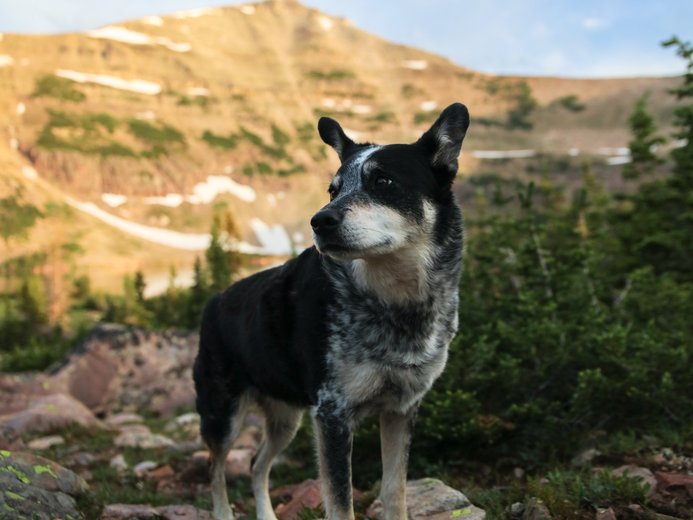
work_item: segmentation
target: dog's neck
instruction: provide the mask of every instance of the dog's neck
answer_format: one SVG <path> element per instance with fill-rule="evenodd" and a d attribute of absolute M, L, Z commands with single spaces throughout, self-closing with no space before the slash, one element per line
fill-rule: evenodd
<path fill-rule="evenodd" d="M 432 252 L 426 248 L 408 247 L 394 253 L 376 256 L 365 259 L 356 259 L 351 261 L 351 268 L 353 279 L 360 289 L 371 292 L 387 303 L 403 304 L 424 300 L 428 294 L 430 267 Z"/>

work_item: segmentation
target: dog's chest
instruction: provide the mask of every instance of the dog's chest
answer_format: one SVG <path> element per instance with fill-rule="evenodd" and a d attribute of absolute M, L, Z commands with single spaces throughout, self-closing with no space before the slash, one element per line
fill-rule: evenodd
<path fill-rule="evenodd" d="M 344 298 L 336 304 L 332 312 L 327 362 L 328 373 L 323 396 L 335 400 L 338 407 L 352 409 L 357 415 L 380 410 L 405 412 L 425 394 L 442 371 L 447 359 L 447 348 L 457 328 L 457 291 L 443 291 L 420 305 L 406 307 L 385 305 L 374 299 L 354 299 Z"/>

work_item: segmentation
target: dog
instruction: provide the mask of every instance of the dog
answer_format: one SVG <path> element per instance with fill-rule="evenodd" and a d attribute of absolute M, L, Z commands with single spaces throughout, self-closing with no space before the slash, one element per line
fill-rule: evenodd
<path fill-rule="evenodd" d="M 330 202 L 310 219 L 315 245 L 282 265 L 238 281 L 206 303 L 201 325 L 199 350 L 193 370 L 202 437 L 210 449 L 210 476 L 214 515 L 217 520 L 234 519 L 227 497 L 224 468 L 226 456 L 244 421 L 245 414 L 251 405 L 260 409 L 266 418 L 264 438 L 252 467 L 252 484 L 258 519 L 276 520 L 267 489 L 272 461 L 295 437 L 304 409 L 309 409 L 313 420 L 323 498 L 327 519 L 354 519 L 351 480 L 352 435 L 357 422 L 367 414 L 379 413 L 383 473 L 381 491 L 385 519 L 406 519 L 405 488 L 408 455 L 413 422 L 420 401 L 444 369 L 450 343 L 458 327 L 458 289 L 463 247 L 462 215 L 451 188 L 458 169 L 458 156 L 470 122 L 467 107 L 456 102 L 445 109 L 428 131 L 412 144 L 357 144 L 346 135 L 337 121 L 323 116 L 317 127 L 322 140 L 336 151 L 342 164 L 329 185 Z"/>

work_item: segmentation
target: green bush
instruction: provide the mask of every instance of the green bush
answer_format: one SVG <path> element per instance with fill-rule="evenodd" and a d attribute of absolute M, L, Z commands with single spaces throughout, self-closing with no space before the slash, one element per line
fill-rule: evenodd
<path fill-rule="evenodd" d="M 232 134 L 227 137 L 217 135 L 208 130 L 207 130 L 202 134 L 202 138 L 209 146 L 221 148 L 229 150 L 233 149 L 237 146 L 238 142 L 238 137 Z"/>
<path fill-rule="evenodd" d="M 554 103 L 559 106 L 567 110 L 574 112 L 579 112 L 585 110 L 585 105 L 579 101 L 578 95 L 567 95 L 557 99 Z"/>
<path fill-rule="evenodd" d="M 640 223 L 627 224 L 612 212 L 615 201 L 603 202 L 601 191 L 592 188 L 567 207 L 533 207 L 531 191 L 521 197 L 523 208 L 519 217 L 497 215 L 467 223 L 468 242 L 460 291 L 459 332 L 452 345 L 446 371 L 422 403 L 414 451 L 447 460 L 474 457 L 511 460 L 526 467 L 572 456 L 581 444 L 598 434 L 623 434 L 634 430 L 640 435 L 690 435 L 693 422 L 693 364 L 693 282 L 677 280 L 677 261 L 681 267 L 690 265 L 683 257 L 672 257 L 670 265 L 644 256 L 635 257 L 623 241 L 643 227 Z M 669 210 L 664 206 L 643 211 L 642 218 L 657 219 Z"/>
<path fill-rule="evenodd" d="M 320 80 L 335 81 L 340 81 L 354 78 L 355 74 L 351 71 L 343 69 L 335 69 L 330 71 L 316 70 L 312 70 L 307 73 L 308 77 L 314 79 Z"/>
<path fill-rule="evenodd" d="M 109 135 L 113 133 L 118 125 L 118 120 L 109 114 L 99 113 L 72 114 L 56 110 L 48 109 L 49 120 L 41 131 L 37 140 L 37 145 L 42 148 L 52 150 L 63 150 L 105 156 L 111 155 L 136 157 L 136 153 L 130 148 L 111 139 Z M 66 137 L 55 133 L 55 129 L 68 129 L 70 134 Z"/>
<path fill-rule="evenodd" d="M 66 101 L 77 102 L 81 102 L 86 99 L 86 95 L 75 87 L 73 81 L 49 74 L 41 76 L 37 79 L 34 91 L 32 94 L 33 97 L 50 97 Z"/>

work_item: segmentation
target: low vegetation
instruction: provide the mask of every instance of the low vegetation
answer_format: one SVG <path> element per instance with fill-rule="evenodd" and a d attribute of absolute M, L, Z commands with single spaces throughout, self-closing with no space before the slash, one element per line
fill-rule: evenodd
<path fill-rule="evenodd" d="M 70 113 L 48 108 L 49 119 L 37 138 L 37 145 L 42 149 L 69 151 L 105 157 L 111 156 L 132 157 L 157 157 L 185 147 L 185 139 L 180 131 L 169 125 L 162 123 L 156 125 L 137 119 L 120 120 L 109 114 L 103 113 Z M 115 131 L 124 126 L 129 134 L 143 145 L 142 149 L 136 150 L 118 141 L 115 137 Z"/>
<path fill-rule="evenodd" d="M 645 446 L 670 446 L 680 451 L 690 450 L 693 433 L 693 265 L 693 107 L 693 49 L 675 38 L 669 42 L 687 62 L 687 73 L 675 93 L 681 102 L 672 116 L 680 146 L 666 156 L 652 148 L 658 135 L 644 101 L 636 106 L 630 120 L 632 165 L 636 176 L 624 169 L 622 187 L 609 192 L 585 162 L 580 182 L 569 189 L 554 180 L 573 168 L 569 158 L 539 157 L 527 179 L 504 180 L 497 175 L 478 175 L 469 182 L 479 200 L 477 211 L 467 213 L 465 265 L 460 285 L 459 332 L 453 342 L 446 370 L 422 403 L 412 447 L 411 476 L 442 475 L 451 482 L 463 482 L 472 469 L 489 468 L 488 482 L 503 486 L 472 490 L 470 496 L 494 518 L 509 518 L 508 506 L 533 496 L 542 502 L 556 519 L 593 518 L 596 508 L 634 503 L 649 506 L 640 481 L 591 468 L 567 469 L 569 460 L 586 448 L 597 448 L 608 456 L 636 453 Z M 144 298 L 145 280 L 139 273 L 125 279 L 123 296 L 92 295 L 85 281 L 73 282 L 71 315 L 89 310 L 96 318 L 156 327 L 196 327 L 207 296 L 229 284 L 240 260 L 225 247 L 237 233 L 232 217 L 220 214 L 213 224 L 211 246 L 195 266 L 194 286 L 185 290 L 172 286 L 157 298 Z M 62 341 L 78 338 L 80 327 L 73 326 L 71 336 L 48 316 L 51 301 L 44 255 L 3 264 L 8 280 L 1 302 L 2 336 L 14 338 L 0 355 L 1 369 L 42 368 L 62 352 Z M 211 146 L 248 146 L 264 159 L 242 167 L 251 174 L 270 173 L 282 175 L 281 168 L 301 168 L 286 159 L 291 136 L 275 126 L 270 142 L 244 127 L 226 137 L 207 132 L 201 137 Z M 380 444 L 375 420 L 359 429 L 354 448 L 356 486 L 368 490 L 379 477 L 380 466 L 372 459 Z M 54 128 L 78 128 L 83 140 L 88 133 L 109 136 L 120 123 L 102 113 L 77 116 L 54 112 Z M 20 219 L 2 228 L 5 241 L 19 240 L 45 211 L 30 207 L 18 196 L 0 202 L 0 212 L 16 211 Z M 142 125 L 128 131 L 141 141 L 183 144 L 169 128 Z M 513 125 L 523 129 L 534 104 L 527 84 L 514 90 L 517 102 Z M 313 449 L 309 433 L 303 431 L 290 451 L 294 459 L 313 460 Z M 305 123 L 297 125 L 296 134 L 303 147 L 317 142 Z M 513 484 L 494 475 L 507 474 L 517 467 L 530 477 Z M 485 86 L 493 96 L 504 91 L 503 83 Z M 94 478 L 106 484 L 113 476 L 105 469 Z M 112 495 L 127 500 L 125 489 L 111 489 Z"/>
<path fill-rule="evenodd" d="M 332 70 L 311 70 L 306 74 L 309 78 L 318 80 L 335 81 L 341 81 L 355 78 L 355 75 L 352 71 L 344 69 L 334 69 Z"/>
<path fill-rule="evenodd" d="M 76 88 L 73 81 L 53 75 L 47 74 L 37 78 L 35 88 L 32 94 L 33 97 L 50 97 L 64 101 L 77 102 L 81 102 L 86 99 L 86 95 L 80 90 Z"/>

